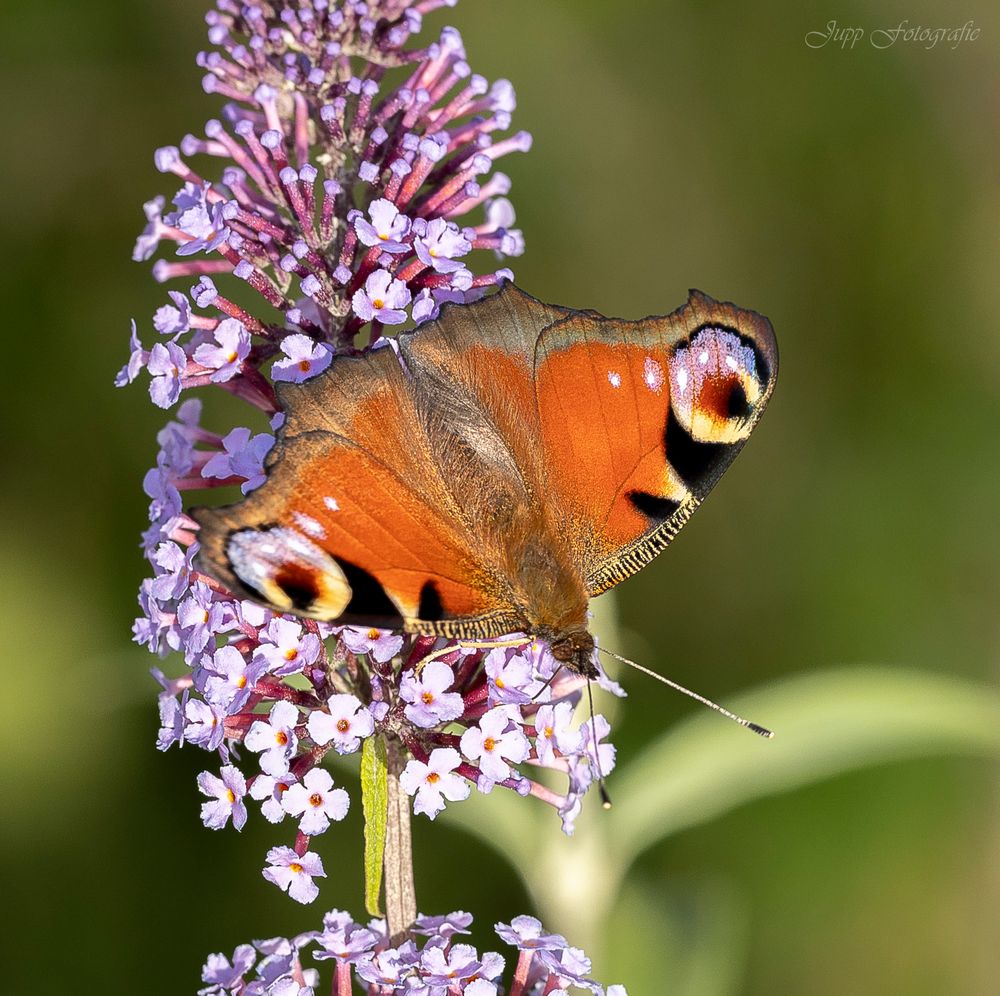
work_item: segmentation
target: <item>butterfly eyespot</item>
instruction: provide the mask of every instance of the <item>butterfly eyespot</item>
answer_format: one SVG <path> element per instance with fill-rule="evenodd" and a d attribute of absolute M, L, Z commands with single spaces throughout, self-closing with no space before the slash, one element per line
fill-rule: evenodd
<path fill-rule="evenodd" d="M 756 407 L 765 394 L 767 373 L 751 341 L 730 329 L 710 326 L 698 330 L 687 344 L 676 349 L 670 359 L 671 391 L 671 410 L 679 425 L 697 442 L 730 444 L 746 438 L 751 430 Z"/>
<path fill-rule="evenodd" d="M 342 613 L 352 598 L 352 588 L 338 562 L 304 534 L 286 527 L 274 526 L 269 528 L 241 530 L 232 534 L 226 543 L 226 552 L 232 571 L 249 591 L 281 611 L 292 611 L 318 619 L 335 619 Z"/>
<path fill-rule="evenodd" d="M 317 600 L 320 594 L 319 582 L 315 572 L 296 564 L 284 565 L 274 577 L 274 584 L 281 590 L 291 603 L 292 607 L 299 611 L 308 611 Z"/>
<path fill-rule="evenodd" d="M 704 417 L 722 422 L 727 420 L 742 421 L 749 417 L 753 410 L 748 398 L 746 389 L 740 377 L 736 375 L 722 375 L 713 377 L 706 377 L 702 384 L 701 389 L 694 403 L 697 411 Z"/>

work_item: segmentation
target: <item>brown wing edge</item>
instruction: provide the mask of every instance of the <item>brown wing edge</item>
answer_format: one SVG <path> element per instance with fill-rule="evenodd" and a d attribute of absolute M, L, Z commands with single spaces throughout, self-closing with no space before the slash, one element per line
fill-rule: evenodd
<path fill-rule="evenodd" d="M 465 345 L 470 337 L 477 343 L 489 345 L 491 341 L 506 347 L 509 353 L 514 353 L 512 347 L 517 341 L 517 335 L 527 323 L 521 320 L 518 311 L 534 319 L 536 340 L 543 330 L 552 323 L 576 314 L 592 314 L 544 302 L 525 291 L 510 281 L 506 281 L 497 292 L 471 303 L 447 302 L 442 304 L 437 318 L 416 329 L 398 334 L 398 339 L 409 340 L 422 336 L 426 338 L 436 333 L 447 338 L 452 331 L 458 336 L 460 345 Z M 497 325 L 491 323 L 491 319 L 511 319 L 512 333 L 505 336 Z M 492 326 L 497 332 L 495 338 L 484 338 L 481 334 Z M 525 357 L 530 363 L 533 359 L 533 342 L 532 355 Z"/>

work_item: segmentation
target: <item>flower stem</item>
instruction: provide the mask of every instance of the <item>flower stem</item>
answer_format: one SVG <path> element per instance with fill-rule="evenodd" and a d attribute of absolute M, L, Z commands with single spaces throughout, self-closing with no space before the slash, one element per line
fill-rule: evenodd
<path fill-rule="evenodd" d="M 521 996 L 527 983 L 528 973 L 533 959 L 534 951 L 530 949 L 525 949 L 520 952 L 510 993 L 510 996 Z"/>
<path fill-rule="evenodd" d="M 352 992 L 351 970 L 349 964 L 343 963 L 338 963 L 336 967 L 334 980 L 335 984 L 334 996 L 351 996 Z"/>
<path fill-rule="evenodd" d="M 386 842 L 384 856 L 385 906 L 390 945 L 397 947 L 404 942 L 417 914 L 414 884 L 410 819 L 410 799 L 399 783 L 399 777 L 405 761 L 401 745 L 395 738 L 387 738 L 387 785 L 388 805 Z"/>

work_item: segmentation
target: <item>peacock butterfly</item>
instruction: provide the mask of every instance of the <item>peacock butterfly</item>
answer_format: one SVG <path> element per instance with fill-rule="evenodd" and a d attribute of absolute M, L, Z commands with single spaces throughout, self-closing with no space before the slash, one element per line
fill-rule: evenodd
<path fill-rule="evenodd" d="M 772 392 L 777 370 L 777 346 L 768 319 L 692 290 L 686 305 L 669 315 L 628 322 L 542 303 L 509 284 L 502 291 L 471 305 L 444 305 L 439 318 L 397 338 L 395 347 L 336 357 L 325 373 L 304 383 L 277 387 L 287 418 L 269 457 L 265 484 L 234 505 L 196 511 L 200 528 L 200 569 L 236 591 L 285 613 L 459 639 L 483 640 L 517 632 L 545 640 L 556 658 L 587 678 L 597 675 L 587 620 L 588 601 L 636 572 L 666 547 L 728 467 L 756 424 Z"/>

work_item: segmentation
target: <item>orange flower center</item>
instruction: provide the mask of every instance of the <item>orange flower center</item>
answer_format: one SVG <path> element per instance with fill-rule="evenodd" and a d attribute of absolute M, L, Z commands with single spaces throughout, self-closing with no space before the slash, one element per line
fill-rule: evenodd
<path fill-rule="evenodd" d="M 322 805 L 323 801 L 323 796 L 319 793 L 313 793 L 309 799 L 310 804 L 314 807 L 318 807 Z"/>
<path fill-rule="evenodd" d="M 301 360 L 298 364 L 300 371 L 304 372 L 308 372 L 311 368 L 311 364 L 309 360 Z"/>
<path fill-rule="evenodd" d="M 440 775 L 436 772 L 431 771 L 427 776 L 426 781 L 430 784 L 436 784 L 440 779 Z"/>
<path fill-rule="evenodd" d="M 371 628 L 368 632 L 368 639 L 372 641 L 377 640 L 380 636 L 380 631 L 375 628 Z"/>
<path fill-rule="evenodd" d="M 295 659 L 298 655 L 298 648 L 291 648 L 285 651 L 284 656 L 286 660 L 291 661 Z"/>
<path fill-rule="evenodd" d="M 235 803 L 236 799 L 235 795 L 231 789 L 227 789 L 226 795 L 227 801 L 231 804 Z"/>
<path fill-rule="evenodd" d="M 296 862 L 292 862 L 294 863 L 290 863 L 289 868 L 293 873 L 297 874 L 302 873 L 303 869 L 302 865 Z"/>
<path fill-rule="evenodd" d="M 350 722 L 346 718 L 342 718 L 336 722 L 336 726 L 337 730 L 341 733 L 347 733 L 350 729 Z"/>
<path fill-rule="evenodd" d="M 496 746 L 496 741 L 491 737 L 486 737 L 483 743 L 483 749 L 488 752 L 492 752 Z"/>
<path fill-rule="evenodd" d="M 245 688 L 247 684 L 247 679 L 245 675 L 241 675 L 237 680 L 236 684 L 239 689 Z"/>
<path fill-rule="evenodd" d="M 383 299 L 379 298 L 375 298 L 372 302 L 373 306 L 376 310 L 380 310 L 384 307 L 385 303 Z"/>
<path fill-rule="evenodd" d="M 428 691 L 424 691 L 421 696 L 422 701 L 426 704 L 431 704 L 434 700 L 434 694 Z"/>
<path fill-rule="evenodd" d="M 278 731 L 275 736 L 275 740 L 278 745 L 283 747 L 287 745 L 289 741 L 288 734 L 284 731 Z"/>

